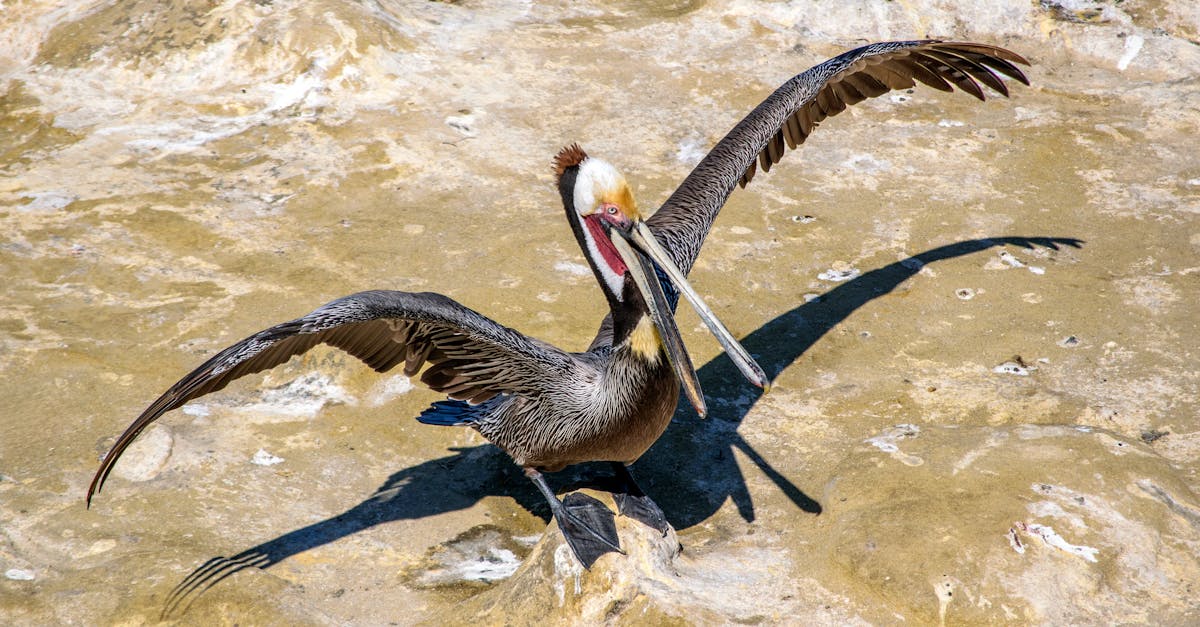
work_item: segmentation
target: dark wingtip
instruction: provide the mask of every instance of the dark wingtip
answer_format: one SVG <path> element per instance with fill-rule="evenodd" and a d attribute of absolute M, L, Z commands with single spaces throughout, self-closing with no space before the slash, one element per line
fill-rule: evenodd
<path fill-rule="evenodd" d="M 1032 66 L 1032 63 L 1024 56 L 1011 50 L 1005 48 L 995 47 L 996 55 L 997 56 L 1011 62 L 1019 63 L 1028 66 Z"/>
<path fill-rule="evenodd" d="M 109 450 L 100 460 L 100 466 L 94 475 L 88 487 L 85 499 L 86 508 L 89 509 L 94 496 L 101 492 L 104 484 L 116 460 L 115 453 L 118 457 L 120 453 L 114 448 Z"/>
<path fill-rule="evenodd" d="M 93 497 L 102 489 L 103 483 L 103 467 L 93 478 L 91 483 L 87 491 L 85 499 L 85 508 L 89 510 Z"/>

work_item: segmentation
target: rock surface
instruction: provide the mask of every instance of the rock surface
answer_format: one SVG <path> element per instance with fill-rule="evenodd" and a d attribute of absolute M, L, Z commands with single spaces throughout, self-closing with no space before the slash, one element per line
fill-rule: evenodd
<path fill-rule="evenodd" d="M 809 2 L 347 2 L 331 0 L 135 2 L 33 0 L 0 8 L 0 273 L 0 395 L 0 624 L 716 624 L 1200 623 L 1200 321 L 1193 306 L 1200 297 L 1200 169 L 1194 138 L 1200 123 L 1200 5 L 1189 1 Z M 1028 56 L 1033 86 L 984 102 L 922 88 L 865 102 L 822 125 L 801 150 L 730 198 L 692 274 L 693 283 L 774 378 L 774 390 L 761 398 L 745 383 L 688 310 L 680 320 L 711 407 L 708 421 L 681 407 L 671 428 L 634 469 L 677 530 L 666 537 L 618 517 L 626 555 L 607 555 L 587 572 L 572 563 L 539 495 L 504 456 L 468 430 L 426 427 L 412 420 L 436 396 L 396 374 L 379 375 L 334 351 L 320 350 L 169 414 L 130 451 L 89 511 L 82 498 L 100 455 L 153 397 L 222 346 L 348 292 L 372 288 L 441 291 L 521 331 L 576 351 L 588 345 L 604 303 L 562 218 L 549 159 L 572 140 L 623 169 L 644 207 L 656 207 L 719 137 L 786 77 L 865 41 L 927 36 L 997 43 Z M 553 479 L 564 490 L 597 483 L 587 467 Z"/>

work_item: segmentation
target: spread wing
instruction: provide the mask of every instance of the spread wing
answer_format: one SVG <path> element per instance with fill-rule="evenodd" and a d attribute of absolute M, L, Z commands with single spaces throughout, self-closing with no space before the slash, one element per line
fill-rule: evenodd
<path fill-rule="evenodd" d="M 919 82 L 949 93 L 957 87 L 981 100 L 985 98 L 981 84 L 1005 96 L 1009 95 L 1002 76 L 1029 85 L 1028 80 L 1015 64 L 1030 64 L 1023 57 L 1005 49 L 983 44 L 929 40 L 876 43 L 847 52 L 797 75 L 780 87 L 740 122 L 705 157 L 647 223 L 681 270 L 689 271 L 716 216 L 737 184 L 744 186 L 752 180 L 759 166 L 767 172 L 787 151 L 802 143 L 821 121 L 844 110 L 847 106 L 896 89 L 909 89 Z"/>
<path fill-rule="evenodd" d="M 337 299 L 300 318 L 263 330 L 221 351 L 171 387 L 151 405 L 125 430 L 105 457 L 88 490 L 87 503 L 102 486 L 120 455 L 144 429 L 165 413 L 196 398 L 221 389 L 237 378 L 277 366 L 323 342 L 343 350 L 383 373 L 402 363 L 405 375 L 415 376 L 426 363 L 430 364 L 420 378 L 426 385 L 455 399 L 479 404 L 499 394 L 537 395 L 549 381 L 569 375 L 580 363 L 569 353 L 505 327 L 441 294 L 391 291 L 366 291 Z"/>

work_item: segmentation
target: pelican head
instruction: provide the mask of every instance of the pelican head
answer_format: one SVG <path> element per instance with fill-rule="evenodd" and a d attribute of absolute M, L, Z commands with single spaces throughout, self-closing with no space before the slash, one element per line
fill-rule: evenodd
<path fill-rule="evenodd" d="M 618 252 L 611 236 L 611 232 L 629 233 L 634 223 L 642 220 L 632 193 L 623 175 L 608 162 L 588 156 L 576 143 L 560 151 L 555 160 L 563 202 L 584 248 L 587 257 L 612 303 L 623 303 L 628 296 L 623 290 L 629 262 Z"/>
<path fill-rule="evenodd" d="M 629 185 L 617 169 L 608 162 L 588 156 L 577 143 L 559 151 L 555 159 L 560 193 L 570 221 L 588 260 L 610 302 L 614 319 L 614 343 L 629 341 L 635 352 L 648 361 L 656 361 L 664 352 L 699 415 L 705 415 L 706 407 L 697 376 L 674 320 L 674 303 L 666 297 L 655 269 L 661 269 L 680 293 L 686 297 L 729 355 L 751 382 L 768 390 L 769 383 L 762 370 L 695 292 L 666 250 L 660 245 L 638 209 Z"/>

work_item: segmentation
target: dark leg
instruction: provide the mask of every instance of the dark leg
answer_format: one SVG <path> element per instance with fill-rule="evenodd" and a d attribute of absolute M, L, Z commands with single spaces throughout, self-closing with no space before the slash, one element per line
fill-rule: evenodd
<path fill-rule="evenodd" d="M 554 517 L 567 542 L 582 565 L 587 569 L 602 555 L 609 552 L 625 553 L 620 549 L 613 512 L 596 499 L 580 493 L 570 493 L 560 502 L 540 472 L 532 468 L 525 468 L 525 473 L 535 484 L 549 503 Z"/>
<path fill-rule="evenodd" d="M 661 508 L 648 497 L 635 482 L 627 467 L 623 464 L 618 462 L 611 462 L 616 472 L 617 490 L 612 494 L 621 515 L 631 518 L 659 531 L 665 536 L 669 528 L 669 524 Z"/>

